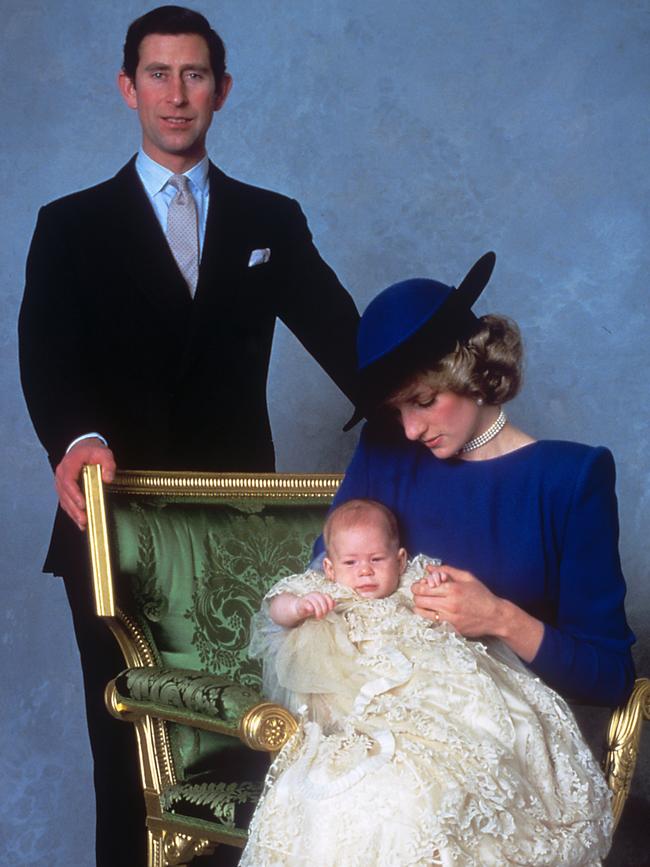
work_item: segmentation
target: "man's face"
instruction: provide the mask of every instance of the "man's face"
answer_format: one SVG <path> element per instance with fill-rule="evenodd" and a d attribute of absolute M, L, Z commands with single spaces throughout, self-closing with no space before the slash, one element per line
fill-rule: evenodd
<path fill-rule="evenodd" d="M 138 112 L 141 125 L 143 150 L 154 160 L 176 173 L 187 170 L 205 155 L 205 139 L 214 113 L 224 105 L 232 84 L 232 78 L 226 74 L 221 82 L 216 83 L 211 67 L 208 46 L 203 37 L 197 34 L 150 34 L 143 39 L 139 48 L 139 58 L 134 82 L 122 71 L 119 76 L 119 86 L 127 105 Z"/>

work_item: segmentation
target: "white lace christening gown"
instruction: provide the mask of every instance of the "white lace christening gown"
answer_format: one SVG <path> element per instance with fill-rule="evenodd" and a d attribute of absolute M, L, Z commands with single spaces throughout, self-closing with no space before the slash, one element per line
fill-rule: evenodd
<path fill-rule="evenodd" d="M 437 626 L 412 613 L 411 584 L 420 577 L 427 560 L 418 556 L 409 566 L 395 595 L 370 601 L 314 572 L 282 579 L 267 595 L 263 611 L 254 619 L 251 654 L 263 658 L 265 694 L 304 716 L 299 730 L 271 765 L 263 794 L 251 824 L 249 841 L 240 861 L 241 867 L 404 867 L 412 865 L 470 867 L 599 865 L 610 847 L 612 824 L 609 789 L 565 702 L 530 673 L 507 647 L 497 640 L 472 641 L 462 638 L 446 625 Z M 327 592 L 337 600 L 337 608 L 321 621 L 309 619 L 295 629 L 278 628 L 267 616 L 269 598 L 282 592 L 307 593 L 316 590 Z"/>

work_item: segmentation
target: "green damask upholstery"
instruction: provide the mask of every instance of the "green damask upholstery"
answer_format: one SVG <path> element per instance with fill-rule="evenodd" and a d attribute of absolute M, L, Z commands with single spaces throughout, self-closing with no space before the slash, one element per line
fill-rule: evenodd
<path fill-rule="evenodd" d="M 168 498 L 121 497 L 113 502 L 110 515 L 113 544 L 113 564 L 119 599 L 129 599 L 127 606 L 149 638 L 160 666 L 170 669 L 203 670 L 258 691 L 253 702 L 260 699 L 261 677 L 259 662 L 248 659 L 249 623 L 269 587 L 281 576 L 303 571 L 309 561 L 313 542 L 320 532 L 326 506 L 305 506 L 304 501 L 286 502 L 280 506 L 253 500 L 226 503 L 180 502 Z M 213 766 L 225 743 L 219 734 L 170 725 L 170 738 L 181 773 L 188 774 Z"/>
<path fill-rule="evenodd" d="M 283 575 L 302 571 L 309 560 L 311 547 L 322 526 L 324 506 L 305 507 L 305 502 L 275 506 L 259 501 L 244 501 L 221 505 L 141 499 L 115 503 L 111 516 L 116 541 L 115 552 L 121 583 L 130 586 L 145 627 L 151 635 L 162 664 L 174 668 L 202 668 L 244 684 L 260 687 L 260 666 L 245 654 L 249 638 L 248 623 L 270 585 Z"/>

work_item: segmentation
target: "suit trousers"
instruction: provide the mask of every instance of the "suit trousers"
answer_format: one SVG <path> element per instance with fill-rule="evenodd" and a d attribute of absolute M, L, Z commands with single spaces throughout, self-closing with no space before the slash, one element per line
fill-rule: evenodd
<path fill-rule="evenodd" d="M 96 835 L 95 846 L 97 867 L 147 867 L 145 813 L 136 737 L 134 727 L 111 716 L 105 706 L 104 691 L 107 683 L 126 667 L 118 645 L 110 630 L 95 613 L 91 576 L 80 571 L 73 576 L 67 576 L 64 581 L 80 655 L 85 691 L 86 714 L 91 748 L 94 761 L 94 782 L 96 802 Z M 193 863 L 198 867 L 234 867 L 239 861 L 240 849 L 224 845 L 218 847 L 213 855 L 196 858 Z"/>
<path fill-rule="evenodd" d="M 81 569 L 77 574 L 66 576 L 64 580 L 80 655 L 84 683 L 87 720 L 91 749 L 94 761 L 94 781 L 96 801 L 96 867 L 146 867 L 146 834 L 144 801 L 139 771 L 137 744 L 134 727 L 111 716 L 104 703 L 104 691 L 107 683 L 126 667 L 118 645 L 110 630 L 95 613 L 91 577 Z"/>

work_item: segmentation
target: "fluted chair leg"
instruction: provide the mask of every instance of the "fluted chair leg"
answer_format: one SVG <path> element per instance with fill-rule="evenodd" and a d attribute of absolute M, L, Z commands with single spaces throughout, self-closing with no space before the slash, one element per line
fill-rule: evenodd
<path fill-rule="evenodd" d="M 162 841 L 161 834 L 152 832 L 150 829 L 147 829 L 148 867 L 164 867 L 164 863 Z"/>

